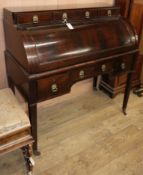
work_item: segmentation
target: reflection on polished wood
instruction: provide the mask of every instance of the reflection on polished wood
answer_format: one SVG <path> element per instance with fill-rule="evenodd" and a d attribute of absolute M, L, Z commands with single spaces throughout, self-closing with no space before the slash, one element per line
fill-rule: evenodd
<path fill-rule="evenodd" d="M 47 101 L 39 105 L 39 124 L 40 146 L 42 154 L 38 157 L 34 157 L 36 164 L 34 171 L 34 175 L 109 175 L 129 175 L 133 174 L 138 175 L 142 175 L 143 169 L 143 141 L 142 137 L 143 127 L 143 109 L 142 107 L 143 103 L 141 99 L 132 94 L 129 104 L 129 109 L 128 116 L 124 117 L 120 110 L 120 104 L 122 101 L 122 95 L 117 96 L 116 98 L 112 100 L 100 92 L 96 93 L 92 91 L 91 82 L 83 82 L 85 83 L 78 84 L 73 87 L 71 94 Z M 5 174 L 15 175 L 16 172 L 19 175 L 24 175 L 25 171 L 25 167 L 21 160 L 24 160 L 20 151 L 16 151 L 0 159 L 0 163 L 1 175 L 7 175 Z"/>

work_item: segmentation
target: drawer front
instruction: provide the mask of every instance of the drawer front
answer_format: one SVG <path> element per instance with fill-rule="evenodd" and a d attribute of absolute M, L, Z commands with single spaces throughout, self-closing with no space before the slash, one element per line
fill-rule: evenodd
<path fill-rule="evenodd" d="M 120 9 L 118 8 L 101 8 L 103 9 L 99 9 L 99 16 L 103 17 L 106 16 L 104 17 L 110 16 L 108 17 L 115 16 L 119 16 L 120 14 Z"/>
<path fill-rule="evenodd" d="M 65 73 L 65 74 L 54 75 L 54 76 L 47 78 L 41 79 L 37 81 L 38 96 L 38 100 L 40 101 L 44 99 L 52 98 L 58 96 L 59 96 L 66 93 L 70 90 L 69 81 L 69 73 Z"/>
<path fill-rule="evenodd" d="M 84 66 L 86 67 L 81 67 L 75 70 L 71 71 L 71 75 L 70 78 L 71 76 L 71 81 L 72 83 L 86 79 L 94 76 L 95 68 L 94 66 Z"/>
<path fill-rule="evenodd" d="M 49 12 L 28 12 L 24 13 L 20 13 L 15 15 L 15 23 L 20 24 L 36 24 L 50 22 L 53 20 L 53 14 Z"/>
<path fill-rule="evenodd" d="M 104 61 L 100 63 L 97 63 L 95 66 L 95 74 L 96 76 L 100 74 L 100 75 L 110 73 L 112 73 L 114 68 L 114 59 L 112 60 Z"/>
<path fill-rule="evenodd" d="M 121 73 L 126 73 L 131 70 L 132 66 L 132 63 L 133 59 L 131 55 L 127 55 L 116 59 L 116 62 L 115 60 L 113 67 L 114 65 L 114 69 L 113 72 L 114 74 Z"/>

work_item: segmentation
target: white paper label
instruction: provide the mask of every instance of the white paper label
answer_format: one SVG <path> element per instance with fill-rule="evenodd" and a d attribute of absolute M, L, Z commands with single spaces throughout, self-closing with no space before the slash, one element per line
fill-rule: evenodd
<path fill-rule="evenodd" d="M 66 23 L 67 27 L 71 30 L 75 29 L 74 28 L 71 23 Z"/>
<path fill-rule="evenodd" d="M 35 166 L 35 162 L 31 156 L 29 159 L 32 165 Z"/>

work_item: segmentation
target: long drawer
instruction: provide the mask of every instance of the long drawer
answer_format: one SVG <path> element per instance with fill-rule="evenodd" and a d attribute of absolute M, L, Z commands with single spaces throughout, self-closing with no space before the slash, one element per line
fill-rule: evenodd
<path fill-rule="evenodd" d="M 120 74 L 128 72 L 131 68 L 132 64 L 131 66 L 132 59 L 130 55 L 125 56 L 127 57 L 121 57 L 114 59 L 103 61 L 99 62 L 101 63 L 96 63 L 89 65 L 78 67 L 76 69 L 76 67 L 63 73 L 58 74 L 45 78 L 37 80 L 37 85 L 38 101 L 41 101 L 45 99 L 48 99 L 68 93 L 70 90 L 72 85 L 76 82 L 93 77 L 95 77 L 99 75 L 110 74 Z"/>

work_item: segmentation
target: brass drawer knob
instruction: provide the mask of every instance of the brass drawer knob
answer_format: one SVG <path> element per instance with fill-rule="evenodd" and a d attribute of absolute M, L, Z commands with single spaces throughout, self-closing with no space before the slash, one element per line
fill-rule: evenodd
<path fill-rule="evenodd" d="M 81 70 L 79 73 L 80 80 L 81 78 L 82 80 L 85 76 L 85 74 L 84 70 Z"/>
<path fill-rule="evenodd" d="M 112 11 L 110 10 L 108 10 L 107 13 L 108 16 L 112 16 Z"/>
<path fill-rule="evenodd" d="M 53 93 L 58 92 L 58 88 L 57 84 L 52 84 L 51 89 Z"/>
<path fill-rule="evenodd" d="M 101 67 L 102 72 L 105 72 L 106 70 L 106 65 L 104 63 Z"/>
<path fill-rule="evenodd" d="M 121 68 L 123 71 L 126 67 L 126 64 L 125 63 L 121 63 Z"/>
<path fill-rule="evenodd" d="M 85 18 L 88 18 L 86 19 L 90 18 L 90 13 L 91 12 L 87 11 L 85 13 Z"/>
<path fill-rule="evenodd" d="M 62 19 L 64 22 L 68 20 L 68 14 L 65 12 L 64 14 L 63 12 Z"/>
<path fill-rule="evenodd" d="M 39 18 L 38 15 L 34 15 L 33 18 L 33 23 L 36 24 L 39 22 Z"/>

